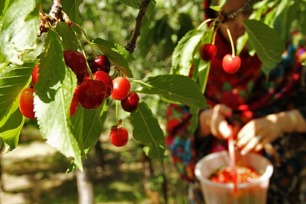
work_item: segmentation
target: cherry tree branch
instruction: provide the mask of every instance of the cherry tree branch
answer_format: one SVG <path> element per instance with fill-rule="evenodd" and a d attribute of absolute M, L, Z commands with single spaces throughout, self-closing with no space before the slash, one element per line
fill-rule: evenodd
<path fill-rule="evenodd" d="M 227 22 L 236 18 L 239 14 L 244 12 L 251 13 L 253 9 L 253 5 L 260 0 L 248 0 L 243 4 L 244 5 L 237 10 L 232 12 L 226 12 L 222 10 L 220 13 L 221 21 L 222 23 Z"/>
<path fill-rule="evenodd" d="M 63 7 L 62 6 L 60 2 L 60 0 L 54 0 L 53 2 L 53 6 Z"/>
<path fill-rule="evenodd" d="M 130 40 L 125 47 L 125 49 L 131 53 L 133 53 L 135 49 L 136 45 L 137 38 L 138 38 L 140 34 L 140 30 L 143 18 L 146 13 L 146 11 L 151 0 L 142 0 L 139 5 L 139 11 L 137 17 L 135 19 L 136 22 L 133 33 Z"/>

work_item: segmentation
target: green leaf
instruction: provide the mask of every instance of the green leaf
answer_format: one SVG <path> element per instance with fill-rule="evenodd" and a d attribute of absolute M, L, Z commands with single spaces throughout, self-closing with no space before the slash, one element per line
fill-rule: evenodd
<path fill-rule="evenodd" d="M 1 10 L 0 14 L 0 18 L 1 20 L 1 16 L 5 14 L 7 9 L 10 2 L 10 0 L 4 0 L 0 1 L 0 12 Z"/>
<path fill-rule="evenodd" d="M 79 24 L 81 21 L 81 17 L 79 8 L 80 6 L 83 2 L 83 0 L 63 0 L 61 1 L 62 7 L 65 13 L 69 16 L 70 20 Z"/>
<path fill-rule="evenodd" d="M 124 4 L 133 8 L 138 9 L 139 7 L 140 0 L 119 0 L 120 2 Z"/>
<path fill-rule="evenodd" d="M 65 23 L 61 23 L 61 22 L 57 24 L 56 29 L 57 33 L 61 36 L 63 45 L 63 49 L 66 50 L 75 50 L 75 52 L 78 48 L 79 43 L 77 37 L 77 36 L 72 26 L 69 26 Z"/>
<path fill-rule="evenodd" d="M 144 102 L 140 103 L 136 111 L 132 113 L 131 114 L 130 118 L 133 126 L 134 127 L 133 132 L 133 138 L 144 145 L 149 149 L 147 153 L 150 158 L 159 160 L 161 162 L 163 161 L 165 150 L 165 141 L 163 132 L 159 125 L 157 120 L 153 115 L 150 109 Z"/>
<path fill-rule="evenodd" d="M 21 131 L 23 127 L 24 122 L 24 118 L 20 113 L 19 109 L 18 108 L 18 100 L 16 100 L 12 105 L 10 110 L 6 117 L 1 120 L 0 123 L 0 136 L 3 140 L 6 145 L 8 145 L 8 149 L 9 151 L 14 149 L 18 145 L 19 137 Z"/>
<path fill-rule="evenodd" d="M 291 31 L 291 25 L 298 13 L 299 8 L 299 4 L 293 1 L 287 2 L 289 1 L 281 1 L 280 5 L 281 4 L 283 4 L 283 9 L 279 15 L 278 14 L 276 18 L 274 21 L 274 27 L 277 32 L 278 33 L 279 33 L 284 41 L 287 42 L 290 37 Z"/>
<path fill-rule="evenodd" d="M 197 29 L 194 29 L 188 32 L 187 32 L 185 36 L 179 41 L 177 46 L 176 46 L 172 55 L 172 71 L 173 73 L 188 76 L 190 67 L 192 63 L 193 58 L 195 49 L 198 45 L 200 42 L 204 32 Z"/>
<path fill-rule="evenodd" d="M 263 64 L 268 66 L 267 67 L 276 63 L 274 62 L 278 62 L 281 60 L 281 56 L 285 48 L 285 45 L 279 34 L 276 31 L 265 24 L 259 21 L 255 20 L 245 20 L 244 23 L 246 30 L 247 33 L 249 37 L 249 41 L 250 45 L 254 48 L 256 52 Z"/>
<path fill-rule="evenodd" d="M 113 63 L 118 66 L 119 69 L 128 77 L 132 78 L 133 76 L 132 72 L 129 67 L 128 63 L 128 59 L 132 58 L 131 57 L 131 56 L 124 48 L 117 44 L 112 43 L 108 41 L 104 40 L 100 38 L 96 38 L 98 39 L 95 39 L 92 45 L 102 53 L 106 55 L 112 63 Z"/>
<path fill-rule="evenodd" d="M 206 62 L 199 57 L 195 59 L 195 65 L 198 65 L 198 83 L 200 87 L 201 92 L 204 93 L 206 88 L 207 82 L 211 64 Z"/>
<path fill-rule="evenodd" d="M 61 46 L 61 42 L 59 38 L 53 30 L 49 30 L 45 43 L 45 49 L 40 62 L 39 80 L 35 86 L 34 108 L 38 123 L 43 137 L 47 139 L 47 143 L 60 151 L 64 155 L 67 157 L 72 157 L 77 166 L 82 169 L 81 152 L 77 139 L 74 136 L 71 131 L 70 110 L 70 106 L 77 83 L 76 75 L 69 69 L 65 65 L 63 58 L 63 50 Z"/>
<path fill-rule="evenodd" d="M 29 84 L 29 81 L 34 65 L 33 63 L 29 63 L 21 65 L 16 65 L 12 64 L 1 69 L 0 76 L 0 121 L 8 113 L 17 97 L 18 97 L 20 92 L 23 88 Z"/>
<path fill-rule="evenodd" d="M 210 8 L 213 10 L 220 12 L 221 11 L 223 6 L 226 2 L 226 0 L 219 0 L 218 3 L 218 5 L 212 5 L 212 4 L 211 2 Z"/>
<path fill-rule="evenodd" d="M 79 105 L 79 106 L 75 115 L 71 118 L 73 129 L 73 133 L 79 141 L 82 141 L 82 149 L 85 149 L 84 154 L 88 153 L 90 149 L 94 146 L 101 135 L 102 130 L 106 117 L 106 101 L 104 101 L 104 103 L 99 107 L 93 110 L 85 109 Z"/>
<path fill-rule="evenodd" d="M 191 79 L 185 76 L 179 75 L 158 75 L 160 76 L 150 77 L 146 80 L 144 82 L 135 80 L 134 82 L 138 82 L 141 86 L 141 92 L 149 94 L 156 94 L 171 102 L 176 103 L 180 103 L 185 105 L 198 107 L 201 108 L 205 108 L 206 106 L 205 99 L 197 83 Z"/>
<path fill-rule="evenodd" d="M 198 119 L 199 111 L 200 109 L 196 107 L 190 107 L 190 109 L 189 110 L 192 116 L 191 119 L 192 120 L 191 123 L 191 130 L 189 131 L 194 132 L 195 132 L 198 127 L 198 125 L 199 117 Z"/>
<path fill-rule="evenodd" d="M 26 61 L 32 61 L 36 58 L 38 53 L 33 56 L 33 53 L 30 52 L 34 51 L 37 52 L 37 33 L 39 26 L 39 16 L 38 3 L 34 0 L 26 0 L 28 1 L 20 0 L 16 0 L 10 4 L 8 9 L 3 18 L 2 26 L 0 32 L 0 45 L 1 53 L 4 54 L 9 61 L 17 64 L 21 64 Z"/>

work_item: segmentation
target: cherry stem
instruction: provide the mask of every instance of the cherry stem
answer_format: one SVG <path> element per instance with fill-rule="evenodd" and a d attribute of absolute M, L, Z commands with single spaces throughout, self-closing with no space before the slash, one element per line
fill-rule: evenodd
<path fill-rule="evenodd" d="M 213 44 L 214 46 L 215 42 L 217 31 L 219 27 L 218 25 L 216 28 L 214 28 L 212 40 L 211 44 Z M 215 27 L 215 23 L 213 26 Z"/>
<path fill-rule="evenodd" d="M 116 120 L 119 121 L 119 101 L 116 100 L 115 103 L 115 110 Z"/>
<path fill-rule="evenodd" d="M 198 26 L 198 30 L 202 30 L 200 29 L 209 22 L 213 20 L 214 19 L 209 19 L 211 18 L 208 19 L 204 21 Z"/>
<path fill-rule="evenodd" d="M 232 51 L 232 56 L 235 57 L 235 48 L 231 34 L 229 29 L 226 25 L 227 34 L 228 34 L 231 45 Z"/>
<path fill-rule="evenodd" d="M 96 55 L 93 48 L 92 43 L 90 42 L 86 33 L 82 28 L 81 26 L 74 22 L 72 22 L 73 25 L 80 29 L 84 36 L 83 39 L 84 37 L 85 42 L 89 44 L 92 51 L 94 57 L 96 57 Z M 87 61 L 86 62 L 86 68 L 89 75 L 92 80 L 93 78 L 93 73 L 92 73 L 89 65 Z M 85 56 L 86 56 L 84 50 L 82 50 L 82 51 L 84 55 Z"/>

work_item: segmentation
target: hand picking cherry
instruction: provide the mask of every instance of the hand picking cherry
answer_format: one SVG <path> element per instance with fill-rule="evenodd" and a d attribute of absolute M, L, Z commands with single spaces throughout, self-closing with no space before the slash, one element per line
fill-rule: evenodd
<path fill-rule="evenodd" d="M 115 127 L 111 129 L 109 137 L 112 144 L 118 147 L 121 147 L 126 145 L 128 141 L 128 134 L 127 130 L 123 127 Z"/>
<path fill-rule="evenodd" d="M 86 79 L 78 86 L 78 87 L 76 91 L 77 96 L 80 103 L 84 108 L 89 109 L 93 109 L 99 107 L 102 103 L 105 97 L 106 92 L 104 83 L 98 80 Z"/>
<path fill-rule="evenodd" d="M 226 54 L 223 58 L 222 62 L 222 66 L 225 72 L 232 74 L 238 71 L 241 65 L 241 60 L 239 56 L 233 56 L 229 54 Z"/>
<path fill-rule="evenodd" d="M 125 99 L 121 100 L 121 105 L 124 110 L 128 112 L 133 112 L 137 109 L 139 102 L 139 97 L 137 93 L 133 92 L 131 92 Z"/>
<path fill-rule="evenodd" d="M 116 100 L 120 100 L 120 101 L 127 97 L 130 91 L 130 82 L 124 77 L 115 77 L 117 78 L 113 79 L 113 89 L 111 94 L 112 98 Z"/>
<path fill-rule="evenodd" d="M 216 56 L 217 52 L 217 47 L 213 44 L 205 44 L 201 46 L 200 51 L 201 58 L 205 61 L 210 61 Z"/>
<path fill-rule="evenodd" d="M 19 97 L 19 109 L 22 115 L 23 115 L 28 118 L 33 119 L 35 118 L 34 109 L 34 89 L 30 88 L 26 88 L 22 90 Z"/>

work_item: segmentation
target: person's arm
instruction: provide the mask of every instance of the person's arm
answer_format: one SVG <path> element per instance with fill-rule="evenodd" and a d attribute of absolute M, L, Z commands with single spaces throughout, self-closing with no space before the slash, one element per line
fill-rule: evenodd
<path fill-rule="evenodd" d="M 245 154 L 251 151 L 259 151 L 269 144 L 276 140 L 278 137 L 282 136 L 286 133 L 301 132 L 299 133 L 306 132 L 306 120 L 305 107 L 300 109 L 295 109 L 272 114 L 259 118 L 252 120 L 242 127 L 237 136 L 237 146 L 242 154 Z"/>
<path fill-rule="evenodd" d="M 282 129 L 283 134 L 284 133 L 301 132 L 306 132 L 306 122 L 305 118 L 306 114 L 306 108 L 301 108 L 303 109 L 296 109 L 288 111 L 278 113 L 274 115 L 273 114 L 267 117 L 279 124 Z M 304 116 L 303 114 L 304 112 Z"/>
<path fill-rule="evenodd" d="M 231 116 L 232 114 L 232 109 L 227 106 L 223 104 L 218 104 L 212 108 L 201 112 L 199 116 L 199 137 L 205 137 L 209 135 L 213 135 L 218 138 L 221 139 L 226 139 L 232 134 L 232 130 L 229 127 L 229 125 L 226 119 L 226 118 Z"/>

